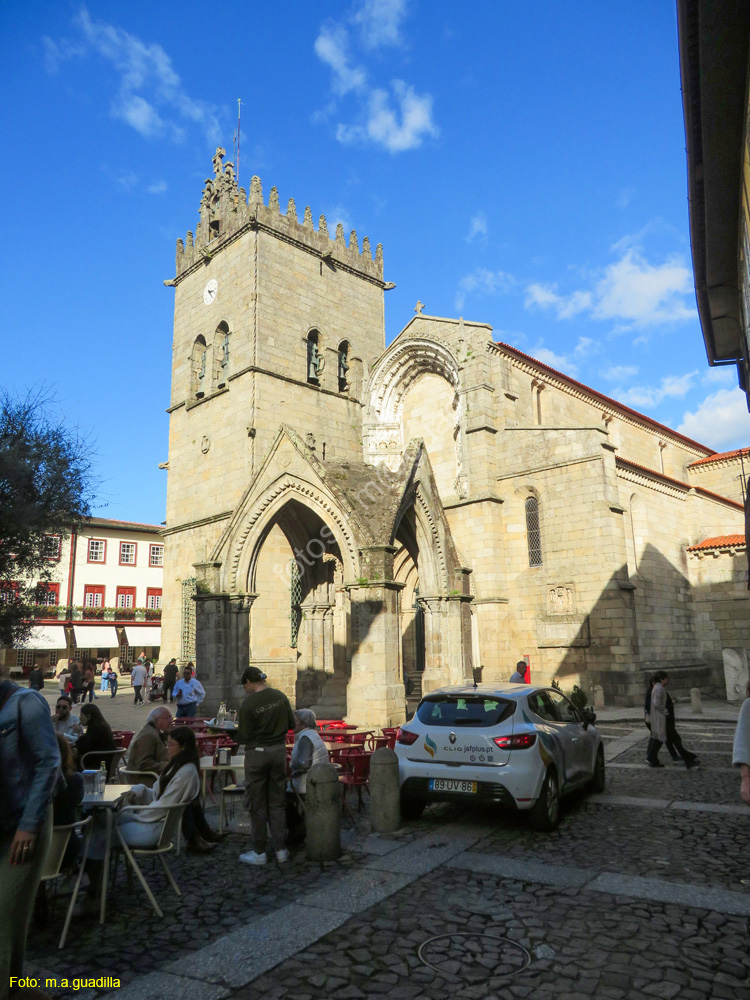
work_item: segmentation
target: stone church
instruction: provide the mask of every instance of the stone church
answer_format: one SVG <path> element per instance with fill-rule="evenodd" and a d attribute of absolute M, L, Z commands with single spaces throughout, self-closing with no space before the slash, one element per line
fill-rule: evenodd
<path fill-rule="evenodd" d="M 276 187 L 265 198 L 257 176 L 246 193 L 219 149 L 205 185 L 197 228 L 177 243 L 175 298 L 164 585 L 163 650 L 196 661 L 210 711 L 222 700 L 236 705 L 242 668 L 255 663 L 298 705 L 368 725 L 398 724 L 419 694 L 450 683 L 507 681 L 519 657 L 528 657 L 532 680 L 591 690 L 600 684 L 608 704 L 639 704 L 646 672 L 663 665 L 679 690 L 696 686 L 724 694 L 725 674 L 741 682 L 750 644 L 743 506 L 745 452 L 719 454 L 496 340 L 488 324 L 425 315 L 421 302 L 399 335 L 385 347 L 383 248 L 314 219 L 308 206 L 300 216 L 292 199 L 282 213 Z"/>

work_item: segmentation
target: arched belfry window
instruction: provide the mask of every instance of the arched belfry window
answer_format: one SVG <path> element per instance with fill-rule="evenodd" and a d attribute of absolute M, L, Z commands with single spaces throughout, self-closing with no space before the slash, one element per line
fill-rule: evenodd
<path fill-rule="evenodd" d="M 349 345 L 347 341 L 343 341 L 338 348 L 338 392 L 343 393 L 348 392 L 350 387 L 348 379 L 349 364 L 348 360 L 349 352 Z"/>
<path fill-rule="evenodd" d="M 323 359 L 320 350 L 319 335 L 317 330 L 311 330 L 307 337 L 307 380 L 308 384 L 320 386 L 320 378 L 323 368 Z"/>
<path fill-rule="evenodd" d="M 525 501 L 525 509 L 527 536 L 529 563 L 529 567 L 537 567 L 542 565 L 542 551 L 538 501 L 536 497 L 530 496 Z"/>

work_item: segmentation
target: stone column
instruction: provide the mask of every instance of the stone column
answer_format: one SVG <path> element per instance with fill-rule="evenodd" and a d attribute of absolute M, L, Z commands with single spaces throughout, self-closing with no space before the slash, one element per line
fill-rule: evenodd
<path fill-rule="evenodd" d="M 248 594 L 232 594 L 227 597 L 226 604 L 227 609 L 226 646 L 224 673 L 224 700 L 229 708 L 236 709 L 247 694 L 241 686 L 241 675 L 249 664 L 250 650 L 250 616 L 252 605 L 258 595 L 254 593 Z"/>
<path fill-rule="evenodd" d="M 351 675 L 347 691 L 347 719 L 363 726 L 389 726 L 401 724 L 405 719 L 405 688 L 402 680 L 400 650 L 399 595 L 402 585 L 392 581 L 350 587 L 352 660 Z"/>
<path fill-rule="evenodd" d="M 203 714 L 213 716 L 223 700 L 230 708 L 237 708 L 244 695 L 240 682 L 241 673 L 248 664 L 249 644 L 249 611 L 256 594 L 246 594 L 236 595 L 205 593 L 196 595 L 196 664 L 199 679 L 206 692 L 206 697 L 200 708 Z"/>
<path fill-rule="evenodd" d="M 469 610 L 470 595 L 461 595 L 421 597 L 417 600 L 425 611 L 425 668 L 422 679 L 422 690 L 424 694 L 443 686 L 469 683 L 473 683 L 471 651 L 471 626 Z"/>
<path fill-rule="evenodd" d="M 333 648 L 333 618 L 335 605 L 326 603 L 307 603 L 300 606 L 304 617 L 304 633 L 303 666 L 306 669 L 320 670 L 332 674 L 334 669 Z"/>

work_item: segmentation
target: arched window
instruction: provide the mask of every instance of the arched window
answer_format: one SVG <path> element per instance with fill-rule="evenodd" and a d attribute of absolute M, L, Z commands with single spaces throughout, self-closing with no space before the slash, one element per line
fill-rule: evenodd
<path fill-rule="evenodd" d="M 307 337 L 307 380 L 308 384 L 320 386 L 320 378 L 323 368 L 323 359 L 319 347 L 319 335 L 317 330 L 311 330 Z"/>
<path fill-rule="evenodd" d="M 229 328 L 226 322 L 222 321 L 217 328 L 214 341 L 214 345 L 215 383 L 217 388 L 224 388 L 227 382 L 229 370 L 230 342 L 230 335 Z"/>
<path fill-rule="evenodd" d="M 204 337 L 201 335 L 196 338 L 193 346 L 191 371 L 192 391 L 197 398 L 203 398 L 209 385 L 210 379 L 210 374 L 207 378 L 207 346 Z"/>
<path fill-rule="evenodd" d="M 538 501 L 536 497 L 530 496 L 525 501 L 525 508 L 529 564 L 530 567 L 537 567 L 542 565 L 542 552 Z"/>
<path fill-rule="evenodd" d="M 342 341 L 338 348 L 338 392 L 345 393 L 349 391 L 350 387 L 348 379 L 349 363 L 348 364 L 349 346 L 348 341 Z"/>

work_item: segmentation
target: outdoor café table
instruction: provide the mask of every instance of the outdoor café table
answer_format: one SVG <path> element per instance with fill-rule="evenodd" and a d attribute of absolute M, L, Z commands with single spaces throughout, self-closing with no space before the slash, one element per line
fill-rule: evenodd
<path fill-rule="evenodd" d="M 106 903 L 108 884 L 108 878 L 115 810 L 123 794 L 131 790 L 131 786 L 115 785 L 105 785 L 101 795 L 90 793 L 85 794 L 81 804 L 83 811 L 104 811 L 106 819 L 106 829 L 105 852 L 102 879 L 100 910 L 100 924 L 104 925 L 106 916 Z"/>
<path fill-rule="evenodd" d="M 215 734 L 222 733 L 234 737 L 238 736 L 239 726 L 238 724 L 225 723 L 220 726 L 215 724 L 215 720 L 206 720 L 203 725 L 205 729 L 210 731 Z"/>
<path fill-rule="evenodd" d="M 245 759 L 244 755 L 237 755 L 232 757 L 229 764 L 219 765 L 213 763 L 213 756 L 200 758 L 201 772 L 201 798 L 205 802 L 206 784 L 206 777 L 208 772 L 217 772 L 244 771 L 244 763 Z"/>

